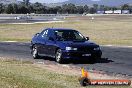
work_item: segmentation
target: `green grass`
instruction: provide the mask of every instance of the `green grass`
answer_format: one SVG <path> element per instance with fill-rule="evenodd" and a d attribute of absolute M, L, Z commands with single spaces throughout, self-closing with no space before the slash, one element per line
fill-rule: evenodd
<path fill-rule="evenodd" d="M 20 88 L 69 88 L 70 86 L 74 87 L 78 86 L 78 83 L 75 76 L 71 76 L 60 74 L 43 69 L 42 69 L 38 67 L 33 65 L 33 63 L 28 61 L 29 62 L 23 62 L 15 60 L 0 60 L 0 87 L 3 88 L 15 88 L 13 87 Z"/>
<path fill-rule="evenodd" d="M 42 29 L 47 28 L 53 27 L 58 28 L 70 28 L 79 30 L 80 32 L 86 36 L 89 36 L 91 40 L 92 40 L 98 43 L 99 44 L 106 44 L 123 45 L 132 45 L 132 23 L 130 17 L 132 18 L 132 16 L 128 17 L 127 15 L 125 16 L 120 17 L 114 16 L 111 17 L 107 16 L 95 17 L 95 19 L 93 20 L 90 19 L 90 17 L 79 17 L 67 18 L 64 23 L 54 23 L 32 24 L 23 25 L 11 24 L 0 24 L 0 41 L 21 41 L 23 42 L 30 41 L 32 37 L 35 33 L 40 32 Z"/>
<path fill-rule="evenodd" d="M 12 60 L 0 59 L 0 88 L 81 88 L 78 81 L 78 77 L 73 75 L 73 76 L 66 75 L 62 74 L 60 74 L 44 69 L 40 68 L 36 66 L 31 62 L 30 61 L 26 61 Z M 89 86 L 86 88 L 111 88 L 111 86 Z M 112 86 L 112 88 L 129 88 L 131 87 L 125 86 Z"/>

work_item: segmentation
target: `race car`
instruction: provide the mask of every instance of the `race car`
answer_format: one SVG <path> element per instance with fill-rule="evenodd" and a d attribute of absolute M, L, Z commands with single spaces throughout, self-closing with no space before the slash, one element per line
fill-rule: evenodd
<path fill-rule="evenodd" d="M 37 59 L 42 56 L 55 58 L 56 62 L 60 63 L 64 63 L 66 59 L 67 60 L 74 59 L 72 60 L 83 59 L 83 58 L 88 59 L 95 60 L 101 58 L 102 54 L 102 52 L 99 45 L 96 44 L 90 41 L 89 42 L 89 37 L 84 37 L 81 33 L 76 30 L 72 29 L 56 28 L 46 28 L 40 33 L 36 33 L 33 37 L 31 41 L 31 43 L 30 47 L 32 55 L 34 59 Z"/>

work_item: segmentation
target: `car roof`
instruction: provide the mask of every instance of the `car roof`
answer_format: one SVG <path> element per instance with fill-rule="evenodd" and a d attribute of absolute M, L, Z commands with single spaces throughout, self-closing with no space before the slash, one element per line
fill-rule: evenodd
<path fill-rule="evenodd" d="M 47 28 L 47 30 L 55 30 L 53 31 L 62 30 L 73 30 L 73 29 L 61 28 Z"/>

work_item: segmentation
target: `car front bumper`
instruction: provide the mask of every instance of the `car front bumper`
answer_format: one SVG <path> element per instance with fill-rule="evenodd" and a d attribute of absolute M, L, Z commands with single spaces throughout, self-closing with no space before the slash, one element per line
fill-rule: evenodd
<path fill-rule="evenodd" d="M 102 51 L 101 50 L 89 52 L 73 51 L 69 51 L 63 50 L 62 53 L 62 58 L 67 59 L 87 59 L 92 57 L 95 58 L 101 58 L 102 54 Z"/>

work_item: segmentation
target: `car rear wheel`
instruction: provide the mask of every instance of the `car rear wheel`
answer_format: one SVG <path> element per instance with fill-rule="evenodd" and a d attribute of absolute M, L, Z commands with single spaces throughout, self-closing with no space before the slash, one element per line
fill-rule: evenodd
<path fill-rule="evenodd" d="M 56 62 L 61 63 L 63 63 L 62 54 L 61 48 L 60 50 L 59 48 L 56 52 L 56 57 L 55 55 Z"/>
<path fill-rule="evenodd" d="M 32 55 L 34 59 L 38 59 L 39 58 L 38 51 L 37 47 L 35 46 L 33 46 L 32 51 Z"/>

